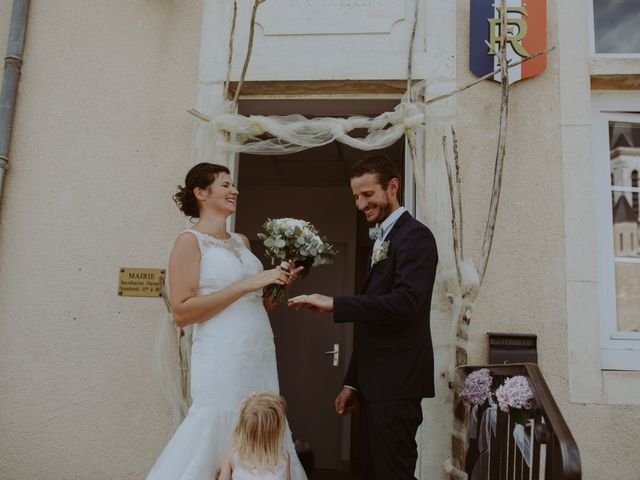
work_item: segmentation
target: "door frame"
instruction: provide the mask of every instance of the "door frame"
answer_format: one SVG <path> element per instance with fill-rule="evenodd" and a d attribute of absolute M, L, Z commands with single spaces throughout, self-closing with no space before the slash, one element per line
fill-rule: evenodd
<path fill-rule="evenodd" d="M 370 101 L 396 99 L 399 101 L 402 97 L 402 94 L 384 93 L 366 94 L 310 94 L 306 95 L 302 94 L 259 95 L 241 94 L 238 101 L 249 100 L 286 101 L 307 100 L 372 100 Z M 416 191 L 415 174 L 412 162 L 409 155 L 409 149 L 408 142 L 405 135 L 404 140 L 405 144 L 404 155 L 404 196 L 403 200 L 405 208 L 410 212 L 412 216 L 416 217 Z M 231 171 L 233 182 L 237 185 L 240 153 L 236 152 L 233 156 Z M 235 222 L 235 214 L 230 219 L 230 229 L 234 232 Z M 381 83 L 382 88 L 387 83 Z M 409 177 L 412 181 L 406 181 Z"/>
<path fill-rule="evenodd" d="M 395 99 L 400 101 L 402 94 L 382 93 L 374 94 L 368 93 L 366 94 L 312 94 L 306 95 L 302 94 L 256 95 L 241 95 L 238 101 L 249 100 L 285 101 L 308 100 L 372 100 L 370 101 Z M 408 139 L 404 135 L 404 172 L 403 205 L 415 218 L 416 212 L 416 189 L 415 174 L 409 151 Z M 349 446 L 349 460 L 345 460 L 340 454 L 341 471 L 350 471 L 350 464 L 354 454 L 351 450 L 352 422 L 350 417 L 342 417 L 342 433 L 340 439 L 340 451 L 344 449 L 345 441 Z M 236 152 L 233 156 L 230 167 L 233 182 L 237 185 L 238 181 L 240 161 L 240 153 Z M 229 231 L 235 231 L 236 215 L 229 217 Z M 344 349 L 343 359 L 350 358 L 352 351 L 352 343 Z M 352 341 L 352 332 L 351 335 L 346 335 Z"/>

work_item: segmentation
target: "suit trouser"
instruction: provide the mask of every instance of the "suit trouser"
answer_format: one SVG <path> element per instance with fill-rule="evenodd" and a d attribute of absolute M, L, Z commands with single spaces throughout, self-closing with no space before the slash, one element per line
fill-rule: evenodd
<path fill-rule="evenodd" d="M 361 430 L 362 456 L 364 475 L 364 480 L 415 480 L 414 474 L 417 458 L 417 445 L 415 439 L 417 430 L 423 419 L 420 399 L 397 400 L 370 402 L 360 396 L 361 414 Z"/>

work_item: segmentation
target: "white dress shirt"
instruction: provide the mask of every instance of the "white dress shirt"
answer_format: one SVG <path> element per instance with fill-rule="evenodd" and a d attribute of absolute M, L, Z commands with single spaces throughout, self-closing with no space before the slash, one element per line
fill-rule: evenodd
<path fill-rule="evenodd" d="M 374 243 L 373 247 L 373 251 L 380 247 L 384 242 L 388 234 L 396 222 L 403 213 L 407 211 L 405 207 L 401 206 L 395 210 L 384 220 L 380 226 L 382 229 L 382 238 L 377 238 Z M 372 255 L 371 265 L 373 265 L 373 257 Z"/>

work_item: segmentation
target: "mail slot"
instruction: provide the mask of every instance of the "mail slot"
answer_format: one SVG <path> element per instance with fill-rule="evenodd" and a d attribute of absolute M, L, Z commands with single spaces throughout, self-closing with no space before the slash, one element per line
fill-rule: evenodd
<path fill-rule="evenodd" d="M 537 336 L 530 334 L 516 334 L 494 333 L 488 333 L 489 341 L 489 364 L 517 363 L 522 363 L 526 362 L 537 363 Z"/>

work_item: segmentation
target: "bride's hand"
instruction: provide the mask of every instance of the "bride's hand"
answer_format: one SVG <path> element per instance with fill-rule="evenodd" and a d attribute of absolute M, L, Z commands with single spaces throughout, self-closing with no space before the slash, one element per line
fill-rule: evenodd
<path fill-rule="evenodd" d="M 250 291 L 258 290 L 273 284 L 282 285 L 290 285 L 290 273 L 278 266 L 276 268 L 264 271 L 247 279 L 248 287 Z"/>
<path fill-rule="evenodd" d="M 291 261 L 289 261 L 289 265 L 288 272 L 290 273 L 289 282 L 289 286 L 290 286 L 298 279 L 300 272 L 305 268 L 302 266 L 295 268 L 295 263 Z"/>

